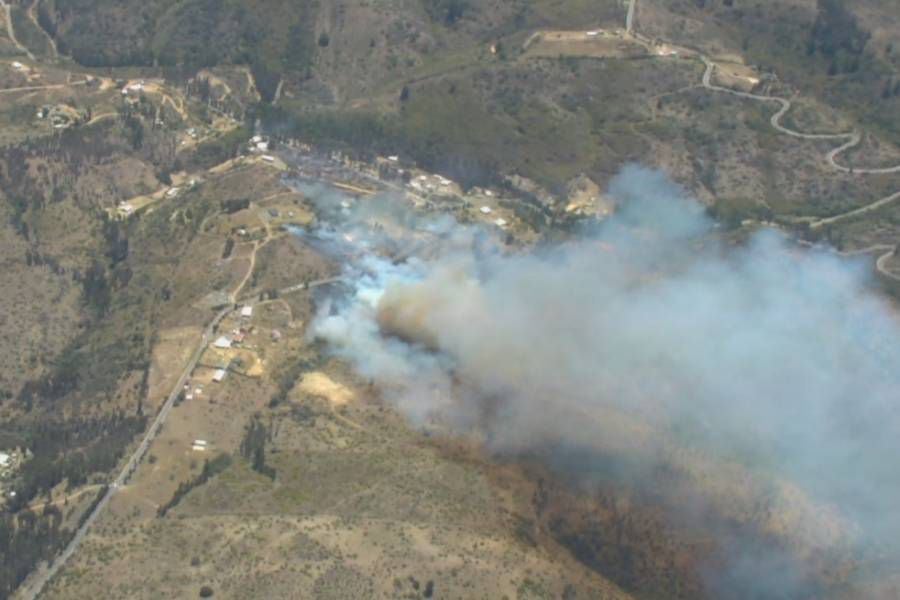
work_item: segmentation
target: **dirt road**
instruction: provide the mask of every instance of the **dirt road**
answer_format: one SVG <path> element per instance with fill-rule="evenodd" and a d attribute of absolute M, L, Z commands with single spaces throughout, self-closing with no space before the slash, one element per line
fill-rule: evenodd
<path fill-rule="evenodd" d="M 858 145 L 863 137 L 857 132 L 850 132 L 829 134 L 823 133 L 803 133 L 783 126 L 779 120 L 793 107 L 789 99 L 771 96 L 764 96 L 735 90 L 715 85 L 710 81 L 716 65 L 705 56 L 700 56 L 706 67 L 702 80 L 703 87 L 712 91 L 730 94 L 739 97 L 753 100 L 778 103 L 781 107 L 770 118 L 770 125 L 782 134 L 805 140 L 822 140 L 845 141 L 827 153 L 826 159 L 830 167 L 840 172 L 864 175 L 869 174 L 881 174 L 900 173 L 900 165 L 882 168 L 857 168 L 840 165 L 835 161 L 838 155 Z M 896 192 L 857 209 L 829 217 L 810 221 L 810 227 L 815 229 L 873 211 L 900 199 L 900 192 Z"/>
<path fill-rule="evenodd" d="M 875 263 L 876 270 L 883 276 L 896 281 L 900 281 L 900 275 L 893 273 L 886 268 L 886 262 L 894 256 L 897 248 L 895 245 L 883 244 L 878 244 L 867 247 L 851 251 L 840 251 L 836 253 L 845 257 L 850 257 L 873 254 L 880 251 Z"/>
<path fill-rule="evenodd" d="M 12 24 L 11 7 L 5 0 L 0 0 L 0 7 L 2 7 L 5 13 L 7 34 L 11 42 L 21 51 L 28 56 L 29 59 L 33 61 L 36 60 L 34 55 L 30 51 L 30 50 L 18 41 L 15 35 L 13 23 Z"/>
<path fill-rule="evenodd" d="M 633 32 L 633 23 L 636 5 L 636 0 L 628 0 L 629 2 L 628 8 L 626 16 L 626 32 L 630 34 Z"/>
<path fill-rule="evenodd" d="M 53 89 L 60 89 L 78 85 L 84 85 L 88 83 L 87 79 L 69 83 L 53 84 L 38 86 L 26 86 L 11 88 L 0 89 L 0 94 L 5 93 L 23 92 Z"/>
<path fill-rule="evenodd" d="M 99 484 L 95 484 L 86 486 L 71 494 L 66 494 L 63 496 L 56 499 L 29 505 L 28 510 L 35 513 L 44 509 L 45 507 L 67 502 L 67 501 L 75 499 L 88 492 L 96 491 L 103 486 Z"/>
<path fill-rule="evenodd" d="M 42 32 L 47 39 L 51 49 L 52 58 L 58 58 L 59 55 L 57 45 L 55 40 L 40 24 L 35 14 L 35 10 L 39 1 L 40 0 L 33 0 L 28 9 L 27 10 L 27 15 L 37 29 Z"/>

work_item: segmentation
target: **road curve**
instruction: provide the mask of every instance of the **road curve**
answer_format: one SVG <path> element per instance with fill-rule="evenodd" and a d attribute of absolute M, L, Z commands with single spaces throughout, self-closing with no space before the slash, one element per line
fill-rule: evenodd
<path fill-rule="evenodd" d="M 18 48 L 27 55 L 30 60 L 35 61 L 35 57 L 29 49 L 18 41 L 15 35 L 11 14 L 11 8 L 6 0 L 0 0 L 0 7 L 2 7 L 5 12 L 7 34 L 11 42 Z"/>
<path fill-rule="evenodd" d="M 816 140 L 847 140 L 828 152 L 826 159 L 830 167 L 840 172 L 858 174 L 883 174 L 900 173 L 900 165 L 882 168 L 857 168 L 840 165 L 835 161 L 838 155 L 858 145 L 861 141 L 861 135 L 857 131 L 831 134 L 823 133 L 806 133 L 793 130 L 782 125 L 779 120 L 793 107 L 789 99 L 742 92 L 713 84 L 711 80 L 715 65 L 708 57 L 701 55 L 701 59 L 706 66 L 702 79 L 703 87 L 710 90 L 733 95 L 738 97 L 761 101 L 778 103 L 781 107 L 770 117 L 770 125 L 779 132 L 799 139 Z M 862 207 L 830 217 L 810 221 L 810 227 L 814 229 L 875 210 L 900 199 L 900 192 L 896 192 Z M 883 270 L 882 273 L 894 277 Z"/>
<path fill-rule="evenodd" d="M 888 270 L 885 265 L 888 260 L 893 257 L 897 249 L 897 245 L 881 244 L 877 244 L 870 246 L 850 251 L 837 251 L 837 254 L 844 257 L 853 257 L 863 255 L 871 254 L 875 252 L 881 252 L 876 259 L 875 266 L 878 273 L 885 277 L 896 281 L 900 281 L 900 276 Z"/>

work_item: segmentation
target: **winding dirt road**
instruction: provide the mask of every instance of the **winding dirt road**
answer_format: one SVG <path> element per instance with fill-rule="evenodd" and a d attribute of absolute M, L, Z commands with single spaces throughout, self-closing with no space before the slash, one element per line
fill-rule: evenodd
<path fill-rule="evenodd" d="M 35 61 L 35 57 L 28 48 L 19 42 L 15 35 L 13 23 L 12 24 L 11 7 L 5 0 L 0 0 L 0 7 L 2 7 L 5 13 L 7 34 L 11 42 L 21 51 L 27 55 L 30 60 Z"/>
<path fill-rule="evenodd" d="M 824 140 L 843 141 L 839 145 L 827 153 L 826 159 L 830 167 L 840 172 L 864 175 L 900 173 L 900 165 L 881 168 L 863 168 L 847 167 L 838 163 L 836 159 L 842 153 L 858 145 L 862 138 L 860 132 L 828 133 L 806 133 L 793 130 L 781 124 L 781 119 L 792 107 L 791 101 L 780 97 L 760 95 L 731 89 L 713 84 L 712 77 L 716 65 L 708 57 L 700 55 L 706 67 L 702 79 L 703 88 L 748 99 L 766 102 L 774 102 L 780 104 L 779 110 L 774 113 L 770 119 L 771 126 L 779 132 L 795 138 L 807 140 Z M 829 217 L 809 221 L 810 227 L 815 229 L 873 211 L 900 199 L 900 192 L 896 192 L 857 209 Z"/>
<path fill-rule="evenodd" d="M 33 0 L 26 13 L 28 17 L 33 23 L 37 30 L 41 31 L 47 39 L 51 49 L 52 58 L 58 58 L 59 54 L 56 41 L 40 24 L 35 14 L 35 10 L 39 0 Z"/>

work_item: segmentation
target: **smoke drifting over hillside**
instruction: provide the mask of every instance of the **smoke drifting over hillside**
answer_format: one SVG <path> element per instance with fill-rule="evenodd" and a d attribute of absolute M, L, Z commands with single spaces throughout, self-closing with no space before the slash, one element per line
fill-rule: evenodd
<path fill-rule="evenodd" d="M 795 556 L 885 542 L 900 535 L 900 473 L 892 463 L 899 451 L 900 327 L 884 302 L 867 289 L 868 267 L 821 251 L 799 250 L 775 232 L 761 232 L 739 247 L 715 242 L 714 226 L 700 206 L 661 174 L 632 165 L 614 179 L 609 190 L 621 207 L 615 216 L 581 239 L 524 255 L 504 254 L 485 241 L 479 229 L 412 218 L 390 203 L 345 215 L 345 225 L 315 235 L 347 255 L 352 293 L 325 303 L 310 331 L 378 382 L 415 423 L 437 417 L 459 430 L 481 434 L 492 451 L 508 454 L 549 454 L 548 464 L 585 483 L 605 477 L 647 483 L 661 463 L 677 471 L 683 484 L 656 490 L 667 502 L 703 519 L 706 511 L 741 521 L 744 509 L 766 497 L 778 515 L 746 518 Z M 788 598 L 797 579 L 757 560 L 750 548 L 731 547 L 733 576 L 768 598 L 770 586 Z M 388 245 L 418 244 L 429 251 L 396 265 L 371 250 Z M 365 226 L 375 216 L 419 232 L 401 242 L 386 226 L 374 235 Z M 595 455 L 622 458 L 600 470 L 590 463 Z M 323 207 L 335 204 L 335 198 L 315 192 Z"/>

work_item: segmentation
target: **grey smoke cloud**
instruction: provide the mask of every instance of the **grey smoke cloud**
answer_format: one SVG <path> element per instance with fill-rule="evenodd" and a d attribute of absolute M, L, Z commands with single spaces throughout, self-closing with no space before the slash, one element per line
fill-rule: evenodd
<path fill-rule="evenodd" d="M 377 381 L 416 424 L 436 419 L 461 431 L 482 433 L 492 451 L 522 454 L 562 445 L 595 448 L 604 455 L 625 456 L 622 468 L 630 479 L 650 478 L 650 468 L 662 461 L 683 473 L 684 487 L 705 500 L 684 509 L 738 518 L 764 495 L 779 514 L 753 525 L 781 537 L 800 554 L 889 543 L 900 534 L 900 473 L 893 464 L 900 448 L 898 397 L 900 390 L 900 329 L 892 308 L 871 290 L 868 266 L 822 251 L 799 249 L 777 232 L 764 230 L 739 247 L 723 243 L 701 207 L 659 172 L 629 165 L 610 183 L 609 192 L 620 203 L 618 212 L 588 236 L 528 254 L 509 254 L 477 243 L 481 230 L 413 216 L 386 199 L 349 212 L 331 234 L 341 244 L 367 248 L 345 266 L 353 287 L 350 295 L 328 301 L 310 327 L 310 335 L 328 340 L 333 351 Z M 419 243 L 430 251 L 397 265 L 377 250 Z M 570 475 L 596 476 L 584 459 L 564 464 Z M 749 553 L 734 560 L 743 573 L 751 571 Z M 316 202 L 332 207 L 338 199 L 319 191 Z M 392 224 L 416 234 L 391 235 Z M 369 226 L 375 221 L 387 224 L 373 235 Z"/>

